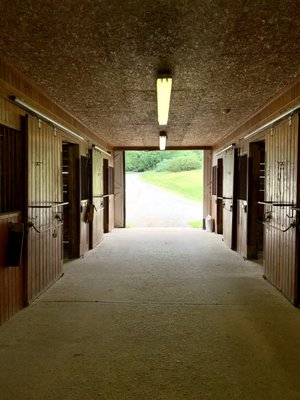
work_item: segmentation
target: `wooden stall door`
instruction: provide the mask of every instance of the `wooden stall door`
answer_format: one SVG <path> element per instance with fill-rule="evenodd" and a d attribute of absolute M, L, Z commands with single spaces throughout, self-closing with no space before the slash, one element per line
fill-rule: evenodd
<path fill-rule="evenodd" d="M 296 255 L 299 250 L 296 246 L 296 227 L 297 211 L 293 208 L 297 203 L 298 175 L 297 177 L 298 163 L 299 116 L 300 115 L 296 114 L 279 122 L 266 132 L 266 170 L 265 183 L 264 228 L 264 270 L 266 278 L 271 282 L 293 303 L 297 304 L 297 282 Z"/>
<path fill-rule="evenodd" d="M 125 228 L 125 168 L 124 164 L 125 160 L 123 151 L 115 151 L 114 156 L 114 194 L 115 194 L 114 198 L 115 208 L 114 208 L 115 226 L 117 228 Z"/>
<path fill-rule="evenodd" d="M 22 257 L 20 265 L 10 266 L 8 257 L 9 241 L 9 225 L 13 223 L 18 223 L 22 222 L 22 214 L 24 199 L 24 134 L 19 131 L 0 125 L 0 244 L 0 325 L 6 321 L 24 306 L 24 286 L 25 282 L 24 277 L 24 257 Z"/>
<path fill-rule="evenodd" d="M 63 259 L 62 248 L 62 242 L 63 238 L 62 229 L 63 224 L 61 218 L 63 213 L 62 190 L 62 140 L 60 131 L 47 123 L 30 116 L 27 120 L 28 152 L 28 224 L 29 228 L 28 239 L 27 282 L 27 301 L 31 302 L 42 292 L 61 276 Z"/>
<path fill-rule="evenodd" d="M 223 160 L 223 233 L 224 241 L 229 248 L 233 249 L 235 245 L 234 240 L 234 230 L 235 228 L 233 223 L 234 219 L 235 206 L 234 201 L 234 170 L 235 152 L 233 148 L 226 151 Z"/>
<path fill-rule="evenodd" d="M 103 186 L 103 160 L 102 153 L 93 147 L 92 152 L 92 197 L 93 217 L 91 221 L 91 239 L 90 248 L 94 248 L 103 239 L 104 227 L 103 221 L 104 211 Z"/>

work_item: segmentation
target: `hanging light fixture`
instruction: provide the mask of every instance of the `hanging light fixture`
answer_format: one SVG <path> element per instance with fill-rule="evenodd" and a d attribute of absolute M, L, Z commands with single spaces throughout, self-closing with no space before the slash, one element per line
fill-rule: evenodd
<path fill-rule="evenodd" d="M 159 125 L 167 125 L 168 121 L 168 117 L 169 111 L 170 101 L 172 85 L 172 79 L 170 75 L 171 74 L 162 74 L 164 75 L 159 75 L 157 79 L 157 99 L 158 117 L 158 121 Z"/>
<path fill-rule="evenodd" d="M 167 136 L 166 132 L 160 132 L 159 137 L 159 149 L 161 150 L 165 150 L 166 148 L 166 144 Z"/>
<path fill-rule="evenodd" d="M 101 152 L 106 155 L 106 156 L 111 157 L 111 154 L 108 152 L 107 152 L 101 148 L 96 145 L 92 145 L 93 148 Z"/>
<path fill-rule="evenodd" d="M 15 96 L 9 96 L 10 99 L 25 110 L 30 112 L 34 114 L 38 117 L 50 123 L 55 127 L 60 129 L 68 133 L 75 138 L 83 141 L 85 139 L 84 138 L 71 130 L 63 125 L 59 123 L 50 117 L 39 111 L 35 108 L 23 100 Z"/>

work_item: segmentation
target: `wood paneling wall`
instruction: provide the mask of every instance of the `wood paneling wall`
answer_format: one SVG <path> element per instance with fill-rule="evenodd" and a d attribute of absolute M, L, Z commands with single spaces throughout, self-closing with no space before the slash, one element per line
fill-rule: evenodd
<path fill-rule="evenodd" d="M 223 139 L 215 144 L 214 148 L 217 149 L 232 143 L 237 143 L 248 133 L 262 126 L 295 106 L 299 105 L 300 97 L 300 75 L 293 82 L 278 93 L 265 105 L 256 113 L 249 118 Z"/>
<path fill-rule="evenodd" d="M 274 202 L 291 202 L 299 207 L 300 196 L 299 181 L 300 165 L 299 161 L 300 149 L 298 137 L 299 133 L 299 116 L 295 114 L 290 121 L 288 116 L 283 121 L 273 123 L 274 128 L 268 128 L 246 138 L 246 135 L 258 129 L 296 106 L 300 104 L 300 77 L 297 77 L 291 84 L 278 93 L 264 106 L 223 139 L 215 145 L 213 155 L 213 165 L 217 165 L 218 159 L 223 158 L 225 152 L 220 156 L 220 150 L 234 143 L 241 154 L 247 154 L 249 158 L 249 167 L 247 225 L 247 257 L 258 258 L 263 250 L 265 276 L 270 281 L 293 303 L 299 302 L 300 296 L 299 288 L 300 284 L 299 239 L 300 233 L 298 212 L 287 206 L 275 206 L 270 203 L 265 205 L 259 204 L 260 199 L 260 157 L 259 152 L 255 151 L 255 146 L 264 148 L 264 142 L 266 151 L 263 161 L 266 165 L 266 185 L 263 199 Z M 241 202 L 238 206 L 237 224 L 242 228 L 245 223 L 240 219 L 246 216 L 242 213 L 242 206 Z M 243 254 L 244 243 L 241 236 L 238 251 Z M 290 227 L 292 223 L 298 227 Z M 224 220 L 224 230 L 227 224 Z M 212 201 L 216 200 L 212 195 Z M 287 232 L 281 232 L 288 228 Z"/>
<path fill-rule="evenodd" d="M 265 218 L 264 241 L 264 259 L 265 257 L 264 269 L 266 278 L 276 286 L 291 302 L 295 302 L 297 296 L 296 277 L 297 273 L 296 268 L 296 238 L 296 228 L 291 226 L 296 222 L 296 213 L 289 204 L 297 205 L 297 187 L 299 116 L 297 114 L 290 118 L 287 118 L 276 124 L 266 132 L 265 139 L 266 150 L 265 171 L 265 202 L 269 201 L 273 204 L 265 204 Z"/>
<path fill-rule="evenodd" d="M 111 151 L 111 146 L 103 141 L 83 124 L 55 102 L 33 82 L 16 68 L 0 57 L 0 124 L 18 130 L 22 130 L 22 134 L 27 137 L 26 144 L 23 149 L 25 155 L 28 160 L 25 177 L 28 189 L 24 194 L 25 200 L 24 213 L 21 217 L 21 211 L 0 215 L 0 237 L 2 245 L 0 251 L 0 322 L 5 321 L 28 302 L 32 301 L 61 275 L 62 269 L 62 227 L 60 222 L 62 207 L 54 203 L 62 201 L 62 187 L 61 154 L 62 136 L 66 142 L 78 143 L 80 154 L 86 155 L 91 147 L 91 142 Z M 29 228 L 28 238 L 27 261 L 20 267 L 5 267 L 5 251 L 9 222 L 22 221 L 35 225 Z M 23 99 L 42 112 L 84 137 L 84 141 L 79 141 L 67 133 L 56 130 L 45 122 L 40 122 L 35 118 L 30 116 L 26 125 L 22 127 L 21 118 L 25 118 L 27 112 L 9 100 L 9 95 L 15 95 Z M 81 222 L 84 229 L 80 231 L 79 226 L 80 222 L 78 217 L 76 245 L 78 249 L 76 256 L 79 256 L 79 241 L 81 237 L 81 248 L 89 249 L 89 224 Z M 109 229 L 113 229 L 114 207 L 114 194 L 109 197 L 110 216 Z M 84 219 L 85 207 L 84 201 L 81 217 Z M 78 192 L 78 204 L 77 209 L 79 214 L 80 200 Z M 113 157 L 109 164 L 113 166 Z"/>
<path fill-rule="evenodd" d="M 8 243 L 8 229 L 9 223 L 21 222 L 22 218 L 21 212 L 12 212 L 14 213 L 0 214 L 0 241 L 1 245 L 0 258 L 0 325 L 6 321 L 24 306 L 24 265 L 22 261 L 21 266 L 15 267 L 10 267 L 6 265 L 6 254 Z"/>
<path fill-rule="evenodd" d="M 33 226 L 29 229 L 28 238 L 27 294 L 27 300 L 29 303 L 61 276 L 62 270 L 62 225 L 60 219 L 62 216 L 62 207 L 58 204 L 62 202 L 62 147 L 61 132 L 44 122 L 40 121 L 32 117 L 28 117 L 28 220 Z"/>

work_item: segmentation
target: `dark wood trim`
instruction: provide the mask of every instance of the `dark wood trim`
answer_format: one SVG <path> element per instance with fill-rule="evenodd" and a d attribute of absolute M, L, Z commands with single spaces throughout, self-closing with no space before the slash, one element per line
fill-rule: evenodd
<path fill-rule="evenodd" d="M 24 136 L 24 171 L 23 176 L 24 182 L 23 191 L 24 189 L 23 208 L 22 212 L 23 214 L 23 220 L 25 224 L 25 235 L 23 247 L 23 291 L 24 295 L 23 299 L 24 303 L 24 306 L 29 304 L 28 301 L 28 240 L 28 218 L 29 196 L 29 150 L 28 146 L 29 140 L 28 115 L 24 116 L 26 117 L 21 116 L 21 132 Z"/>
<path fill-rule="evenodd" d="M 300 237 L 300 214 L 299 210 L 297 211 L 296 212 L 296 253 L 295 257 L 296 257 L 295 280 L 295 300 L 294 305 L 299 307 L 300 305 L 300 257 L 299 253 Z M 300 113 L 298 113 L 298 149 L 297 172 L 297 205 L 300 205 Z"/>

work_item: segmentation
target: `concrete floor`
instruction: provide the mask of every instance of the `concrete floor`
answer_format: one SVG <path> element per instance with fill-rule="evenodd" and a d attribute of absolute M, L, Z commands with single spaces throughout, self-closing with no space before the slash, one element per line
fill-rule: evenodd
<path fill-rule="evenodd" d="M 195 229 L 149 229 L 116 230 L 107 236 L 99 247 L 87 254 L 85 258 L 69 263 L 65 266 L 65 276 L 48 290 L 38 301 L 15 316 L 0 329 L 0 400 L 92 400 L 96 399 L 191 400 L 247 399 L 300 400 L 300 311 L 287 302 L 281 294 L 262 278 L 262 271 L 259 265 L 243 260 L 234 252 L 227 249 L 219 236 Z"/>

